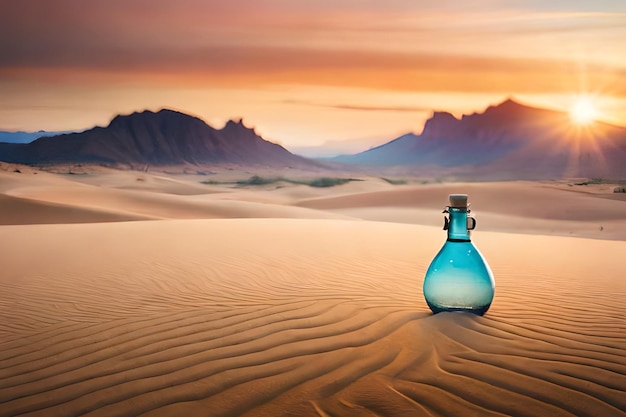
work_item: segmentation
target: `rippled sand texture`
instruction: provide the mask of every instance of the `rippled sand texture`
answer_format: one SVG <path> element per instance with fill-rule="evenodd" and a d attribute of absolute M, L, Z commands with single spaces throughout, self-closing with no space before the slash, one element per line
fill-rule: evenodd
<path fill-rule="evenodd" d="M 626 407 L 626 200 L 603 185 L 580 186 L 564 183 L 391 184 L 379 178 L 368 178 L 324 190 L 286 182 L 246 188 L 231 184 L 253 173 L 229 171 L 208 176 L 105 171 L 86 175 L 56 175 L 28 168 L 0 167 L 0 416 L 283 416 L 624 416 Z M 445 239 L 441 211 L 448 193 L 468 192 L 479 224 L 472 238 L 490 263 L 498 283 L 495 301 L 485 318 L 458 313 L 431 315 L 420 292 L 425 270 Z M 206 178 L 220 180 L 213 184 L 200 184 Z"/>
<path fill-rule="evenodd" d="M 407 416 L 622 416 L 626 407 L 625 242 L 558 237 L 477 232 L 474 239 L 494 270 L 498 285 L 495 303 L 484 318 L 454 312 L 432 316 L 421 295 L 422 276 L 443 240 L 442 230 L 428 226 L 326 219 L 216 219 L 86 224 L 2 226 L 0 235 L 3 244 L 0 286 L 0 414 L 4 416 L 114 416 Z"/>

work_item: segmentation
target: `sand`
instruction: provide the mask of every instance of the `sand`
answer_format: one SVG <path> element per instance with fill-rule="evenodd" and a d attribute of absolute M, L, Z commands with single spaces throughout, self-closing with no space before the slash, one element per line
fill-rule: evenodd
<path fill-rule="evenodd" d="M 327 189 L 288 184 L 247 187 L 199 184 L 203 178 L 126 172 L 107 172 L 84 176 L 0 171 L 0 242 L 0 416 L 42 416 L 204 416 L 626 416 L 626 266 L 626 202 L 609 194 L 609 186 L 570 186 L 568 182 L 542 182 L 392 185 L 374 177 Z M 455 313 L 430 314 L 420 291 L 425 270 L 445 239 L 440 212 L 448 192 L 468 192 L 479 224 L 472 239 L 492 266 L 497 286 L 494 304 L 484 317 Z"/>

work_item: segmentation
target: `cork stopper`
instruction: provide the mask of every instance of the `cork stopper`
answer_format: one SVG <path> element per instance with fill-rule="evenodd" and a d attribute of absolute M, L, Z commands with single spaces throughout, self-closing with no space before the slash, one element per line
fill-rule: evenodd
<path fill-rule="evenodd" d="M 449 207 L 460 208 L 467 208 L 468 206 L 468 195 L 466 194 L 450 194 L 449 197 Z"/>

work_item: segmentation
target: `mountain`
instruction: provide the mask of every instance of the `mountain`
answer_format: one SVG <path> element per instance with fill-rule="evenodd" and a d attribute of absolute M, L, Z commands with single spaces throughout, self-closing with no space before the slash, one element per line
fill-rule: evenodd
<path fill-rule="evenodd" d="M 329 140 L 320 145 L 306 146 L 290 147 L 290 151 L 296 154 L 309 158 L 331 158 L 338 155 L 354 154 L 382 144 L 384 142 L 378 137 L 367 137 L 363 138 L 342 140 Z"/>
<path fill-rule="evenodd" d="M 115 117 L 107 127 L 96 127 L 81 133 L 73 133 L 50 137 L 44 137 L 27 144 L 0 144 L 0 161 L 28 164 L 89 163 L 140 168 L 146 165 L 172 165 L 191 164 L 195 165 L 225 163 L 282 166 L 293 166 L 312 165 L 314 162 L 292 154 L 283 147 L 265 140 L 243 125 L 242 121 L 230 121 L 221 129 L 215 129 L 199 119 L 179 112 L 164 109 L 156 113 L 150 111 Z"/>
<path fill-rule="evenodd" d="M 0 142 L 7 143 L 29 143 L 41 137 L 48 136 L 54 136 L 68 133 L 72 133 L 72 131 L 50 132 L 41 130 L 37 132 L 31 132 L 19 131 L 15 132 L 5 131 L 0 131 Z"/>
<path fill-rule="evenodd" d="M 383 166 L 408 166 L 418 169 L 423 173 L 456 174 L 474 178 L 511 179 L 536 179 L 570 177 L 600 177 L 611 178 L 626 177 L 626 128 L 614 126 L 597 122 L 586 127 L 574 126 L 566 113 L 526 106 L 510 99 L 498 105 L 488 107 L 484 112 L 465 115 L 458 119 L 446 112 L 437 112 L 427 121 L 421 134 L 409 133 L 380 146 L 358 154 L 338 157 L 333 160 L 344 163 Z"/>

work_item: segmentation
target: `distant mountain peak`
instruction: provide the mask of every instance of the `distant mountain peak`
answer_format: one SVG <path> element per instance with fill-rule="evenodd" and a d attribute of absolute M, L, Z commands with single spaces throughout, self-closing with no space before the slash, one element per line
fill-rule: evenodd
<path fill-rule="evenodd" d="M 228 120 L 223 129 L 224 131 L 231 132 L 235 132 L 252 134 L 257 135 L 255 129 L 252 127 L 247 127 L 244 123 L 242 118 L 234 119 Z"/>
<path fill-rule="evenodd" d="M 504 113 L 502 112 L 509 113 L 531 110 L 541 110 L 521 103 L 510 97 L 498 104 L 489 106 L 486 109 L 482 114 L 485 114 L 496 111 L 497 112 Z"/>
<path fill-rule="evenodd" d="M 292 154 L 281 146 L 265 140 L 243 124 L 243 120 L 230 121 L 221 129 L 215 129 L 196 117 L 168 109 L 162 109 L 156 112 L 150 110 L 115 116 L 107 127 L 94 128 L 85 132 L 68 135 L 44 138 L 25 145 L 0 148 L 0 158 L 6 161 L 30 164 L 47 164 L 80 162 L 132 167 L 151 165 L 171 165 L 228 163 L 279 166 L 318 166 L 313 162 Z"/>
<path fill-rule="evenodd" d="M 495 107 L 520 107 L 518 106 L 526 107 L 512 97 L 509 97 Z"/>
<path fill-rule="evenodd" d="M 243 119 L 241 118 L 237 119 L 232 119 L 228 120 L 225 126 L 226 127 L 230 126 L 231 127 L 238 126 L 242 127 L 246 127 L 243 122 Z"/>
<path fill-rule="evenodd" d="M 49 136 L 54 136 L 71 133 L 75 131 L 63 131 L 51 132 L 43 130 L 33 131 L 35 132 L 21 131 L 0 131 L 0 143 L 29 143 L 39 138 Z"/>
<path fill-rule="evenodd" d="M 508 98 L 499 104 L 488 106 L 484 112 L 463 116 L 461 120 L 481 120 L 481 123 L 488 124 L 495 124 L 510 123 L 514 120 L 520 121 L 524 120 L 528 122 L 534 119 L 545 117 L 547 115 L 557 113 L 547 109 L 537 108 L 523 104 L 512 98 Z"/>
<path fill-rule="evenodd" d="M 125 129 L 129 126 L 166 125 L 174 129 L 178 126 L 187 124 L 206 125 L 206 123 L 199 118 L 174 110 L 163 108 L 156 112 L 149 110 L 145 110 L 138 112 L 133 112 L 129 114 L 121 114 L 114 117 L 107 127 Z"/>
<path fill-rule="evenodd" d="M 336 161 L 387 166 L 403 166 L 412 168 L 429 175 L 436 173 L 454 173 L 467 177 L 501 179 L 534 179 L 574 177 L 607 177 L 616 178 L 626 176 L 626 129 L 599 123 L 587 132 L 574 130 L 566 112 L 527 106 L 510 97 L 500 103 L 487 107 L 483 112 L 464 115 L 459 119 L 446 112 L 435 112 L 425 124 L 422 134 L 402 136 L 374 149 L 354 155 L 338 157 Z"/>
<path fill-rule="evenodd" d="M 450 126 L 455 126 L 459 120 L 450 113 L 438 111 L 433 113 L 433 116 L 429 119 L 425 123 L 422 136 L 426 138 L 431 138 L 437 136 L 445 135 Z"/>
<path fill-rule="evenodd" d="M 448 112 L 444 111 L 434 111 L 431 120 L 444 120 L 448 121 L 453 120 L 458 120 L 454 115 Z"/>

